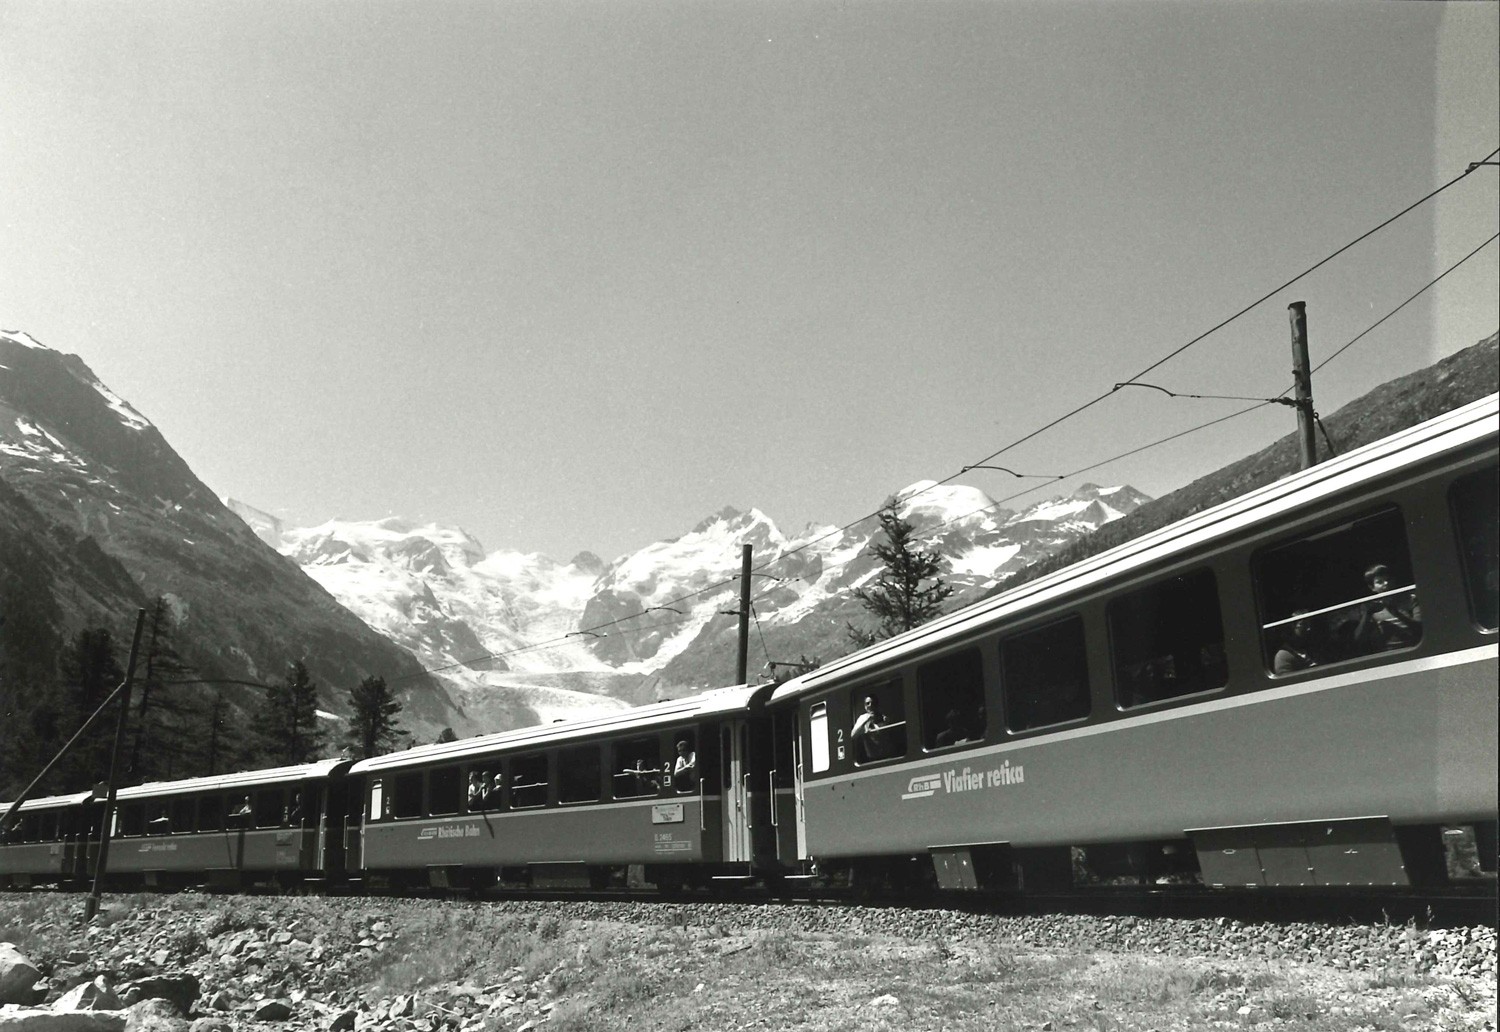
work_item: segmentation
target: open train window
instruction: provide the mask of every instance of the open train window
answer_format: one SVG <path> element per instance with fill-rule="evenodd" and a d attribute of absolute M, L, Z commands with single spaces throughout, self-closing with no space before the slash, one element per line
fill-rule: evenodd
<path fill-rule="evenodd" d="M 462 772 L 461 768 L 455 766 L 440 768 L 431 772 L 429 777 L 427 814 L 436 816 L 457 814 L 464 799 Z"/>
<path fill-rule="evenodd" d="M 392 791 L 392 816 L 398 819 L 419 817 L 423 815 L 423 779 L 421 771 L 396 775 L 393 780 Z"/>
<path fill-rule="evenodd" d="M 503 802 L 504 777 L 503 772 L 503 761 L 497 757 L 486 763 L 469 767 L 467 771 L 467 778 L 465 791 L 467 811 L 473 813 L 501 809 Z"/>
<path fill-rule="evenodd" d="M 1122 708 L 1135 707 L 1220 688 L 1228 682 L 1220 607 L 1214 574 L 1205 569 L 1173 577 L 1113 599 L 1107 608 L 1117 701 Z"/>
<path fill-rule="evenodd" d="M 372 821 L 380 820 L 389 816 L 388 803 L 384 790 L 383 779 L 375 778 L 370 782 L 369 793 L 369 804 L 368 819 Z"/>
<path fill-rule="evenodd" d="M 219 831 L 223 829 L 224 823 L 224 800 L 222 796 L 213 795 L 201 797 L 197 800 L 197 827 L 199 831 Z"/>
<path fill-rule="evenodd" d="M 544 806 L 547 802 L 549 784 L 548 759 L 545 754 L 535 754 L 516 758 L 511 764 L 511 805 L 513 809 L 531 808 Z"/>
<path fill-rule="evenodd" d="M 53 809 L 36 813 L 35 837 L 37 841 L 47 842 L 54 841 L 58 838 L 58 813 Z"/>
<path fill-rule="evenodd" d="M 118 813 L 117 833 L 122 837 L 139 836 L 143 834 L 145 820 L 143 803 L 128 803 L 119 806 Z"/>
<path fill-rule="evenodd" d="M 284 811 L 284 791 L 279 787 L 256 791 L 254 798 L 254 823 L 256 828 L 268 828 L 279 827 L 282 823 Z"/>
<path fill-rule="evenodd" d="M 1500 522 L 1500 501 L 1496 470 L 1488 469 L 1457 479 L 1450 490 L 1450 505 L 1454 520 L 1471 616 L 1477 625 L 1486 630 L 1497 630 L 1497 610 L 1500 606 L 1500 547 L 1497 543 L 1497 526 Z"/>
<path fill-rule="evenodd" d="M 1417 645 L 1422 637 L 1421 615 L 1401 511 L 1392 507 L 1355 520 L 1344 522 L 1257 552 L 1251 563 L 1257 596 L 1266 667 L 1278 676 L 1345 660 Z"/>
<path fill-rule="evenodd" d="M 559 802 L 566 803 L 597 802 L 601 797 L 601 765 L 600 748 L 597 744 L 563 749 L 559 755 Z"/>
<path fill-rule="evenodd" d="M 659 736 L 649 736 L 612 743 L 612 794 L 617 800 L 657 795 L 661 787 L 663 771 Z"/>
<path fill-rule="evenodd" d="M 849 736 L 853 749 L 853 757 L 856 764 L 884 761 L 904 757 L 907 747 L 907 741 L 902 679 L 896 678 L 885 682 L 861 686 L 850 694 L 851 711 L 854 715 Z"/>
<path fill-rule="evenodd" d="M 969 648 L 921 665 L 917 670 L 917 690 L 921 715 L 923 747 L 929 750 L 982 741 L 987 727 L 982 656 L 977 648 Z"/>
<path fill-rule="evenodd" d="M 1020 732 L 1086 718 L 1091 710 L 1083 620 L 1077 615 L 1009 638 L 1000 643 L 1001 684 L 1007 727 L 1012 732 Z"/>
<path fill-rule="evenodd" d="M 190 797 L 177 797 L 172 804 L 171 819 L 172 831 L 179 833 L 188 833 L 196 830 L 195 807 L 194 800 Z"/>

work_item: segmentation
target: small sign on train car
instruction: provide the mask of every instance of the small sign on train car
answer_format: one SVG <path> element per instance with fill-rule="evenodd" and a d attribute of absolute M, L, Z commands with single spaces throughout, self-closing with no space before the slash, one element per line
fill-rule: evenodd
<path fill-rule="evenodd" d="M 684 805 L 680 803 L 658 804 L 652 806 L 652 824 L 659 824 L 682 823 L 684 819 Z"/>

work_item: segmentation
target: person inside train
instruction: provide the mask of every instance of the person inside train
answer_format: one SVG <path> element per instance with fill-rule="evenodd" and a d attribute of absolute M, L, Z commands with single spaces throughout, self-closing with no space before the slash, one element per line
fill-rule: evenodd
<path fill-rule="evenodd" d="M 1393 586 L 1391 571 L 1386 565 L 1378 563 L 1369 567 L 1363 575 L 1370 593 L 1382 596 L 1363 604 L 1353 634 L 1354 644 L 1364 653 L 1376 652 L 1412 646 L 1420 641 L 1422 633 L 1420 605 L 1412 592 L 1389 593 Z"/>
<path fill-rule="evenodd" d="M 169 834 L 171 830 L 171 821 L 165 806 L 159 806 L 156 815 L 148 824 L 148 831 L 152 834 Z"/>
<path fill-rule="evenodd" d="M 467 809 L 472 812 L 478 811 L 484 808 L 487 789 L 485 772 L 477 770 L 471 770 L 468 775 L 467 790 Z"/>
<path fill-rule="evenodd" d="M 936 736 L 934 742 L 936 747 L 941 748 L 969 741 L 971 736 L 964 726 L 961 714 L 957 708 L 948 709 L 945 719 L 945 726 Z"/>
<path fill-rule="evenodd" d="M 291 805 L 286 809 L 283 822 L 284 826 L 299 826 L 303 816 L 303 793 L 299 790 L 294 794 Z"/>
<path fill-rule="evenodd" d="M 242 826 L 248 824 L 253 814 L 250 797 L 247 793 L 242 799 L 241 803 L 226 816 L 230 826 Z"/>
<path fill-rule="evenodd" d="M 499 809 L 503 801 L 504 784 L 503 773 L 498 769 L 490 779 L 488 791 L 484 797 L 483 804 L 487 809 Z"/>
<path fill-rule="evenodd" d="M 636 795 L 642 795 L 657 791 L 660 787 L 663 773 L 667 773 L 645 765 L 645 759 L 637 758 L 632 766 L 624 768 L 621 773 L 626 777 L 628 784 L 626 791 Z"/>
<path fill-rule="evenodd" d="M 698 791 L 697 760 L 696 753 L 687 739 L 679 739 L 676 743 L 677 756 L 672 771 L 672 780 L 675 790 L 680 793 L 689 793 Z"/>
<path fill-rule="evenodd" d="M 1305 615 L 1306 610 L 1295 610 L 1292 615 L 1299 618 L 1285 628 L 1283 642 L 1274 655 L 1272 665 L 1273 673 L 1279 675 L 1292 673 L 1317 666 L 1327 661 L 1327 651 L 1321 634 L 1321 625 Z"/>
<path fill-rule="evenodd" d="M 858 762 L 865 762 L 885 758 L 887 754 L 887 745 L 883 731 L 887 722 L 884 716 L 879 712 L 877 701 L 874 695 L 866 695 L 863 701 L 863 710 L 855 719 L 850 735 Z"/>

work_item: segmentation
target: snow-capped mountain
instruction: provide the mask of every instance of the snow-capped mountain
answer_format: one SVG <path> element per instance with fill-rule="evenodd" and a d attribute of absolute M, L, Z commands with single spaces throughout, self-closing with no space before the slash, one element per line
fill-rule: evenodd
<path fill-rule="evenodd" d="M 751 544 L 754 557 L 754 616 L 762 645 L 760 663 L 837 649 L 846 620 L 859 620 L 849 592 L 879 573 L 869 548 L 880 524 L 873 516 L 844 529 L 818 525 L 788 536 L 762 511 L 725 508 L 674 540 L 657 542 L 606 564 L 587 552 L 564 564 L 546 556 L 501 550 L 491 553 L 461 528 L 391 519 L 367 522 L 335 520 L 312 528 L 273 529 L 274 519 L 242 506 L 261 533 L 346 606 L 430 666 L 455 668 L 470 700 L 480 697 L 483 686 L 551 685 L 637 701 L 727 683 L 733 678 L 735 618 L 724 613 L 738 606 L 740 546 Z M 972 598 L 1038 558 L 1141 505 L 1148 498 L 1132 488 L 1085 485 L 1066 497 L 1050 498 L 1019 512 L 1002 508 L 978 488 L 923 481 L 895 494 L 899 514 L 912 524 L 922 545 L 943 555 L 945 579 L 957 589 L 956 601 Z"/>

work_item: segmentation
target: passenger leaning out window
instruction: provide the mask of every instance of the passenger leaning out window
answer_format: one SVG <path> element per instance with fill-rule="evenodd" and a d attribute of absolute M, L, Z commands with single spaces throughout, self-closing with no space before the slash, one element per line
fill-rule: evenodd
<path fill-rule="evenodd" d="M 1421 638 L 1421 609 L 1414 593 L 1410 591 L 1394 591 L 1390 568 L 1383 564 L 1374 564 L 1365 571 L 1364 578 L 1369 591 L 1379 597 L 1363 603 L 1353 635 L 1356 645 L 1368 653 L 1407 647 L 1417 644 Z"/>

